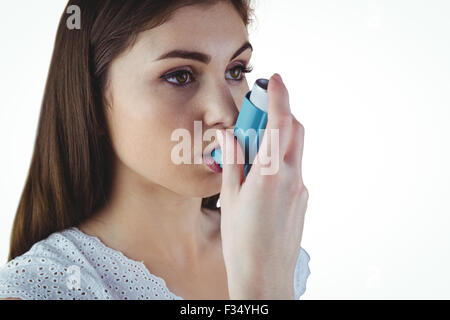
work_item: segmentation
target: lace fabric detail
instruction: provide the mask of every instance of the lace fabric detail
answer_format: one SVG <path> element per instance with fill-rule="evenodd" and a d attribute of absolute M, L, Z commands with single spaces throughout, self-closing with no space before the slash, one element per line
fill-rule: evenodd
<path fill-rule="evenodd" d="M 38 242 L 26 253 L 10 261 L 0 269 L 0 298 L 20 298 L 26 300 L 93 300 L 97 299 L 106 300 L 167 300 L 184 300 L 169 290 L 164 279 L 153 274 L 147 269 L 143 262 L 136 261 L 127 257 L 122 253 L 107 246 L 98 238 L 84 233 L 75 226 L 64 231 L 52 233 L 48 238 Z M 298 299 L 306 291 L 306 281 L 310 273 L 308 264 L 311 257 L 301 248 L 295 272 L 294 282 L 295 298 Z"/>
<path fill-rule="evenodd" d="M 308 253 L 301 247 L 295 271 L 294 278 L 294 286 L 295 298 L 296 300 L 300 299 L 300 296 L 303 295 L 306 290 L 306 286 L 307 280 L 311 272 L 309 266 L 310 257 Z"/>

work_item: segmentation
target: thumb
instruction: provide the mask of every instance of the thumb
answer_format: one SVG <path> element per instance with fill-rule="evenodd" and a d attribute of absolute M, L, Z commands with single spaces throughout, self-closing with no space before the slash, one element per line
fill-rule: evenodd
<path fill-rule="evenodd" d="M 240 145 L 228 128 L 227 130 L 217 130 L 217 136 L 222 152 L 222 192 L 238 192 L 244 179 L 244 157 L 242 149 Z"/>

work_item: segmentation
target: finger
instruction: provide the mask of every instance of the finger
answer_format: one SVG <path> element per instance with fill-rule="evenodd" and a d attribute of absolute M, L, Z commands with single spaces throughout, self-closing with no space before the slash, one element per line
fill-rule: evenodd
<path fill-rule="evenodd" d="M 300 212 L 305 213 L 308 206 L 309 197 L 309 191 L 307 187 L 302 183 L 301 182 L 298 186 L 298 195 L 296 198 L 296 206 L 295 206 L 297 210 L 300 210 Z"/>
<path fill-rule="evenodd" d="M 278 74 L 274 74 L 270 79 L 268 89 L 269 99 L 268 122 L 259 148 L 258 156 L 268 157 L 269 153 L 272 158 L 278 155 L 280 162 L 286 152 L 290 138 L 292 126 L 292 116 L 290 108 L 288 91 Z M 255 159 L 255 165 L 260 167 L 260 159 Z M 273 148 L 278 150 L 277 154 L 273 154 L 270 152 Z M 278 145 L 273 146 L 274 142 Z"/>
<path fill-rule="evenodd" d="M 222 190 L 226 192 L 239 192 L 242 182 L 245 176 L 244 173 L 244 157 L 243 152 L 238 142 L 230 131 L 231 130 L 217 130 L 217 135 L 219 143 L 221 147 L 222 153 Z"/>
<path fill-rule="evenodd" d="M 302 176 L 302 164 L 304 141 L 304 135 L 305 131 L 303 125 L 294 118 L 293 117 L 292 132 L 287 151 L 284 157 L 284 162 L 288 165 L 294 168 L 299 171 L 300 178 Z"/>

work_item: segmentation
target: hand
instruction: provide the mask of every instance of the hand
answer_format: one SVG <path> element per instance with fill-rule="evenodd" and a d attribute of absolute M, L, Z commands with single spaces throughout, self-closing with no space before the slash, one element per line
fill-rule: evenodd
<path fill-rule="evenodd" d="M 230 299 L 294 299 L 294 273 L 300 249 L 305 214 L 309 195 L 302 178 L 302 161 L 304 138 L 304 128 L 291 113 L 289 102 L 288 92 L 281 79 L 275 75 L 270 78 L 268 90 L 269 100 L 268 122 L 258 154 L 246 178 L 244 174 L 242 149 L 231 133 L 221 129 L 218 138 L 222 151 L 223 162 L 221 197 L 221 230 L 223 254 L 227 272 Z M 275 174 L 263 175 L 261 170 L 265 167 L 259 160 L 260 153 L 273 157 L 278 156 L 279 168 Z M 279 143 L 279 152 L 275 155 L 268 152 L 273 143 Z M 272 129 L 279 129 L 279 142 L 270 138 Z M 237 161 L 233 161 L 233 155 L 237 156 Z"/>

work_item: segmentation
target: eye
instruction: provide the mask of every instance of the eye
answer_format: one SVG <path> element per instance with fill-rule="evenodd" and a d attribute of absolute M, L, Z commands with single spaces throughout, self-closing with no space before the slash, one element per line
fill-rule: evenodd
<path fill-rule="evenodd" d="M 246 73 L 248 73 L 252 72 L 253 68 L 252 66 L 245 67 L 242 65 L 238 65 L 228 70 L 228 71 L 226 72 L 230 74 L 230 78 L 227 78 L 234 81 L 242 81 L 244 77 L 242 76 Z"/>
<path fill-rule="evenodd" d="M 173 85 L 183 87 L 188 85 L 195 80 L 193 76 L 192 72 L 185 70 L 179 70 L 162 76 L 160 77 Z"/>

